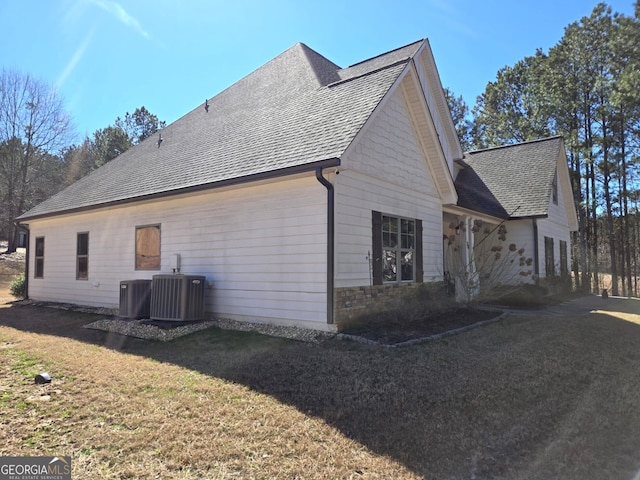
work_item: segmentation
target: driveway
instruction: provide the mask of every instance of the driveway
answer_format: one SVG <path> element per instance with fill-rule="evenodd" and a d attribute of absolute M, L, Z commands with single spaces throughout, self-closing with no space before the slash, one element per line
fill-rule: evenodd
<path fill-rule="evenodd" d="M 509 313 L 516 315 L 551 316 L 576 315 L 584 315 L 599 312 L 609 314 L 613 312 L 623 312 L 640 314 L 640 300 L 638 299 L 623 297 L 613 297 L 603 298 L 598 295 L 586 295 L 552 306 L 538 310 L 509 310 Z"/>

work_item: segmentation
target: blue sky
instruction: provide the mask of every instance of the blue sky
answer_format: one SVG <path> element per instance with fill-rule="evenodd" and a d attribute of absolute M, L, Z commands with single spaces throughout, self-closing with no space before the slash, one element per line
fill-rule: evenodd
<path fill-rule="evenodd" d="M 343 67 L 423 38 L 429 38 L 443 85 L 451 89 L 471 106 L 503 65 L 511 65 L 540 48 L 546 51 L 560 40 L 567 25 L 589 15 L 597 0 L 547 0 L 525 1 L 503 0 L 321 0 L 236 1 L 200 0 L 169 1 L 81 0 L 5 0 L 0 2 L 0 66 L 30 74 L 56 87 L 63 98 L 77 129 L 77 141 L 143 105 L 161 119 L 170 123 L 296 43 L 301 42 Z M 613 0 L 606 2 L 616 12 L 633 15 L 633 0 Z"/>

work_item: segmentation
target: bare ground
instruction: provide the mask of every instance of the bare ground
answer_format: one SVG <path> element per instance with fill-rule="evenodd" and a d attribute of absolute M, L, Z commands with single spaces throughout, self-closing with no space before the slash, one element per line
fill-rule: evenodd
<path fill-rule="evenodd" d="M 210 329 L 167 343 L 145 341 L 80 327 L 97 319 L 94 315 L 12 304 L 0 305 L 0 455 L 71 455 L 74 478 L 164 478 L 173 479 L 280 478 L 577 479 L 636 479 L 640 468 L 640 301 L 587 297 L 542 312 L 511 314 L 494 323 L 451 337 L 408 348 L 391 350 L 334 340 L 315 345 L 245 333 Z M 33 376 L 43 370 L 51 372 L 53 383 L 43 386 L 33 384 Z"/>

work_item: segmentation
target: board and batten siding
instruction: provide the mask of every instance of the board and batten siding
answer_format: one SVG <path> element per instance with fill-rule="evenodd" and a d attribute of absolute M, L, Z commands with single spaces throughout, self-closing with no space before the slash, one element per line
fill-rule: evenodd
<path fill-rule="evenodd" d="M 171 273 L 172 254 L 181 255 L 181 273 L 207 276 L 205 307 L 207 311 L 225 318 L 290 325 L 308 325 L 318 329 L 326 328 L 326 278 L 327 190 L 311 174 L 304 176 L 265 183 L 240 186 L 45 219 L 30 221 L 31 237 L 29 283 L 29 295 L 34 300 L 64 302 L 117 309 L 119 301 L 119 284 L 122 280 L 151 279 L 153 275 Z M 161 224 L 161 269 L 150 271 L 135 270 L 135 227 L 139 226 Z M 76 280 L 76 234 L 89 231 L 89 280 Z M 34 238 L 45 236 L 44 279 L 33 279 L 33 252 Z"/>
<path fill-rule="evenodd" d="M 424 281 L 442 277 L 442 205 L 423 153 L 406 104 L 401 92 L 397 90 L 384 101 L 347 156 L 342 158 L 339 176 L 335 176 L 336 206 L 335 240 L 336 248 L 335 288 L 363 286 L 369 285 L 371 281 L 370 265 L 367 256 L 372 250 L 372 210 L 395 216 L 419 219 L 423 221 L 423 251 Z"/>

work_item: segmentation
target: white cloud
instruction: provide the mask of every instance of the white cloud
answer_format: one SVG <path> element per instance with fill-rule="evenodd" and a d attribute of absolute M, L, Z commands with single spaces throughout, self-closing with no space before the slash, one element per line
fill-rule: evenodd
<path fill-rule="evenodd" d="M 150 36 L 143 28 L 139 21 L 128 13 L 120 4 L 112 0 L 89 0 L 90 2 L 116 17 L 123 24 L 136 30 L 141 35 L 146 38 L 150 38 Z"/>

